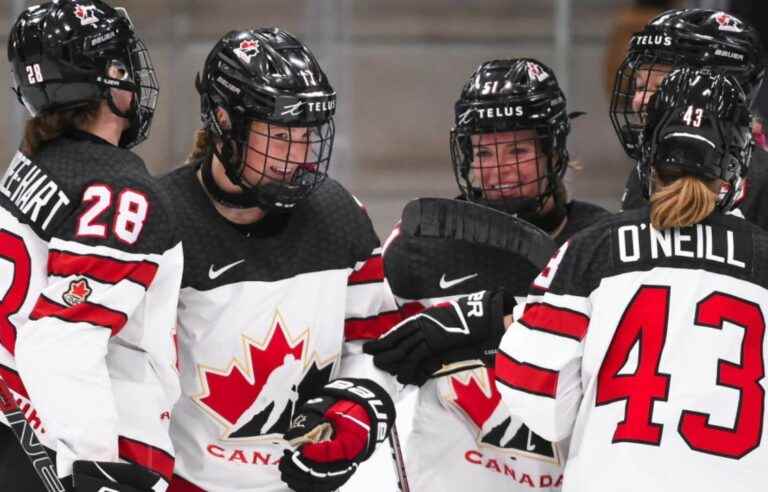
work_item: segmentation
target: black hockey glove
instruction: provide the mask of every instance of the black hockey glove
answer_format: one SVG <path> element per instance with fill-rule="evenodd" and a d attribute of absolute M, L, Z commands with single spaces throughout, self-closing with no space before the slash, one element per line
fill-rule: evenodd
<path fill-rule="evenodd" d="M 401 384 L 414 384 L 420 386 L 444 366 L 458 362 L 473 359 L 492 359 L 504 331 L 504 315 L 512 306 L 505 306 L 503 290 L 493 291 L 481 291 L 459 299 L 433 306 L 401 322 L 377 340 L 366 343 L 363 348 L 366 353 L 373 355 L 375 366 L 394 375 Z"/>
<path fill-rule="evenodd" d="M 164 481 L 160 476 L 145 468 L 133 464 L 109 462 L 75 461 L 73 465 L 73 472 L 72 481 L 74 485 L 73 492 L 154 492 L 158 484 Z"/>
<path fill-rule="evenodd" d="M 295 492 L 328 492 L 337 490 L 353 475 L 359 464 L 371 456 L 378 444 L 387 438 L 395 418 L 395 406 L 386 391 L 370 380 L 345 378 L 332 381 L 325 386 L 318 397 L 308 400 L 294 415 L 290 428 L 284 437 L 291 445 L 300 447 L 286 450 L 279 466 L 282 480 Z"/>

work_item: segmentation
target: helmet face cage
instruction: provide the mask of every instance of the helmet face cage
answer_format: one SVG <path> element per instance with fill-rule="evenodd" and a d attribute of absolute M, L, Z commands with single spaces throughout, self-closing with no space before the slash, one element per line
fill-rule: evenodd
<path fill-rule="evenodd" d="M 565 205 L 562 181 L 569 160 L 565 142 L 570 128 L 565 97 L 558 84 L 553 71 L 535 59 L 519 58 L 515 59 L 487 61 L 478 67 L 464 86 L 460 97 L 455 106 L 455 125 L 450 136 L 453 167 L 457 183 L 464 197 L 468 200 L 490 206 L 508 213 L 520 214 L 530 221 L 542 215 L 552 197 L 560 210 Z"/>
<path fill-rule="evenodd" d="M 244 138 L 231 140 L 240 150 L 239 168 L 235 182 L 247 190 L 258 193 L 263 201 L 279 209 L 289 209 L 310 194 L 326 179 L 335 135 L 335 126 L 333 117 L 324 122 L 308 126 L 286 126 L 267 121 L 253 120 L 246 120 Z"/>
<path fill-rule="evenodd" d="M 646 119 L 646 105 L 673 66 L 678 64 L 679 60 L 646 52 L 639 53 L 630 53 L 617 71 L 610 106 L 610 119 L 621 144 L 628 156 L 636 160 L 640 158 L 640 142 Z"/>
<path fill-rule="evenodd" d="M 203 123 L 216 140 L 213 151 L 225 169 L 229 179 L 243 189 L 243 193 L 230 201 L 237 206 L 255 206 L 275 210 L 289 210 L 315 190 L 326 179 L 335 135 L 334 115 L 336 103 L 335 93 L 315 58 L 303 44 L 287 32 L 274 28 L 262 28 L 250 31 L 233 31 L 224 36 L 208 56 L 203 73 L 199 76 L 197 84 L 201 96 Z M 219 119 L 221 109 L 227 114 L 226 122 Z"/>
<path fill-rule="evenodd" d="M 451 131 L 451 152 L 456 180 L 461 192 L 468 200 L 490 206 L 509 213 L 537 213 L 542 211 L 548 199 L 554 195 L 566 168 L 567 156 L 563 146 L 553 145 L 558 138 L 552 126 L 522 127 L 511 130 L 499 124 L 499 128 L 474 131 L 470 128 L 458 126 Z"/>
<path fill-rule="evenodd" d="M 157 105 L 159 93 L 159 85 L 156 74 L 148 49 L 141 39 L 134 37 L 128 48 L 128 57 L 133 97 L 132 105 L 128 113 L 130 124 L 129 128 L 124 132 L 121 138 L 121 146 L 128 148 L 138 145 L 147 138 Z"/>
<path fill-rule="evenodd" d="M 641 158 L 638 166 L 642 187 L 646 198 L 650 197 L 655 182 L 654 176 L 664 169 L 700 177 L 705 180 L 721 179 L 725 182 L 719 193 L 717 203 L 719 210 L 730 210 L 739 194 L 749 165 L 753 143 L 750 127 L 750 118 L 746 98 L 737 81 L 708 71 L 693 71 L 684 69 L 674 71 L 663 85 L 663 89 L 649 103 L 649 124 L 642 135 Z"/>

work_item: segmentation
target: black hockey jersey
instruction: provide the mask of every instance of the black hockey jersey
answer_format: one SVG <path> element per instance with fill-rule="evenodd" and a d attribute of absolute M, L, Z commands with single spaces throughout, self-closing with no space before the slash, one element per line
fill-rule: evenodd
<path fill-rule="evenodd" d="M 360 346 L 363 340 L 375 339 L 401 319 L 384 277 L 379 242 L 371 223 L 360 204 L 334 180 L 329 179 L 288 215 L 269 215 L 252 226 L 236 226 L 222 218 L 198 181 L 195 166 L 184 166 L 161 180 L 179 211 L 185 261 L 178 320 L 179 367 L 183 395 L 173 412 L 172 437 L 178 452 L 176 472 L 184 481 L 185 490 L 286 490 L 276 466 L 287 444 L 282 439 L 294 410 L 332 378 L 338 376 L 377 377 L 379 382 L 387 383 Z"/>
<path fill-rule="evenodd" d="M 563 491 L 647 490 L 752 491 L 760 488 L 766 477 L 768 418 L 765 411 L 764 370 L 768 344 L 765 334 L 765 308 L 768 304 L 768 233 L 739 217 L 716 213 L 693 227 L 657 231 L 650 225 L 648 206 L 609 218 L 565 243 L 532 285 L 522 316 L 505 332 L 496 360 L 496 377 L 504 404 L 536 432 L 550 440 L 571 438 Z"/>
<path fill-rule="evenodd" d="M 412 432 L 407 444 L 407 471 L 414 490 L 430 492 L 453 490 L 559 490 L 562 484 L 563 449 L 532 432 L 517 419 L 511 417 L 502 404 L 494 380 L 494 369 L 476 368 L 429 380 L 419 390 Z M 525 228 L 513 217 L 483 206 L 452 200 L 436 200 L 461 217 L 422 213 L 418 228 L 408 224 L 417 220 L 409 216 L 415 204 L 424 199 L 408 204 L 403 213 L 403 219 L 385 244 L 384 258 L 386 274 L 398 301 L 408 314 L 413 314 L 426 307 L 476 291 L 503 287 L 522 301 L 531 283 L 555 251 L 556 245 L 543 231 L 524 223 Z M 567 222 L 557 239 L 558 245 L 576 232 L 610 215 L 605 209 L 587 203 L 574 201 L 568 204 Z M 528 249 L 515 241 L 524 237 L 528 243 Z M 485 233 L 487 225 L 493 233 Z"/>
<path fill-rule="evenodd" d="M 768 151 L 756 146 L 753 151 L 741 196 L 737 198 L 736 208 L 740 210 L 746 220 L 755 224 L 768 231 Z M 640 179 L 636 169 L 633 169 L 627 179 L 622 200 L 622 210 L 629 210 L 641 207 L 649 202 L 644 198 L 641 188 Z"/>
<path fill-rule="evenodd" d="M 171 210 L 139 157 L 87 133 L 73 132 L 47 144 L 31 159 L 17 152 L 0 184 L 0 370 L 45 445 L 56 451 L 59 476 L 71 475 L 73 460 L 128 461 L 142 465 L 170 480 L 173 464 L 173 450 L 168 434 L 170 411 L 179 394 L 172 340 L 177 294 L 181 278 L 182 258 Z"/>

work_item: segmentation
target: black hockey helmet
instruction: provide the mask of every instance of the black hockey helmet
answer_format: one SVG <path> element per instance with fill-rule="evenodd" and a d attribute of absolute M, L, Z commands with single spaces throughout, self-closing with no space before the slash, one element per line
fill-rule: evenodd
<path fill-rule="evenodd" d="M 725 183 L 718 198 L 718 208 L 725 210 L 730 209 L 741 192 L 742 180 L 748 168 L 753 143 L 748 99 L 735 77 L 704 69 L 700 70 L 681 68 L 671 72 L 651 99 L 647 107 L 648 123 L 642 136 L 640 168 L 641 183 L 647 199 L 651 195 L 654 173 L 691 175 L 706 180 L 722 179 Z"/>
<path fill-rule="evenodd" d="M 549 198 L 554 197 L 558 208 L 564 209 L 564 193 L 558 192 L 569 160 L 566 144 L 570 126 L 565 97 L 552 70 L 537 60 L 526 58 L 486 61 L 476 69 L 464 86 L 455 107 L 455 125 L 451 132 L 451 152 L 455 176 L 462 193 L 467 200 L 488 205 L 503 211 L 520 215 L 534 223 Z"/>
<path fill-rule="evenodd" d="M 720 11 L 700 9 L 679 9 L 666 12 L 651 20 L 641 32 L 635 34 L 630 41 L 628 54 L 616 73 L 610 109 L 610 118 L 619 139 L 627 155 L 634 159 L 640 158 L 639 138 L 644 126 L 644 106 L 665 75 L 674 68 L 686 67 L 695 68 L 715 68 L 719 71 L 732 75 L 751 101 L 756 95 L 765 76 L 765 56 L 759 34 L 755 28 L 731 15 Z"/>
<path fill-rule="evenodd" d="M 217 43 L 206 59 L 203 72 L 197 76 L 196 85 L 201 97 L 201 114 L 204 126 L 214 138 L 213 151 L 223 165 L 230 180 L 243 189 L 243 193 L 228 193 L 218 187 L 212 177 L 210 160 L 204 164 L 203 175 L 206 188 L 219 201 L 235 207 L 260 207 L 271 210 L 288 210 L 318 187 L 326 177 L 335 134 L 334 119 L 336 94 L 316 59 L 309 49 L 291 34 L 278 28 L 270 27 L 243 31 L 231 31 Z M 222 125 L 218 115 L 223 110 L 229 123 Z"/>
<path fill-rule="evenodd" d="M 129 120 L 130 124 L 121 136 L 120 145 L 128 149 L 143 141 L 148 135 L 156 106 L 159 89 L 153 66 L 147 49 L 136 33 L 125 10 L 113 8 L 100 0 L 60 0 L 31 7 L 23 12 L 11 29 L 8 44 L 8 57 L 12 72 L 13 89 L 19 100 L 33 116 L 82 107 L 105 98 L 114 113 Z M 111 93 L 112 88 L 133 92 L 131 108 L 126 113 L 116 108 Z M 109 68 L 117 69 L 110 77 Z"/>

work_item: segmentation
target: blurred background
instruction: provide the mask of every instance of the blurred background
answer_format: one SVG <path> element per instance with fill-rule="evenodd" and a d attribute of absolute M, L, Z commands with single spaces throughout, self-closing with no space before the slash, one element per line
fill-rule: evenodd
<path fill-rule="evenodd" d="M 287 29 L 306 42 L 319 58 L 338 93 L 337 138 L 330 171 L 366 204 L 380 235 L 386 235 L 407 201 L 418 196 L 454 196 L 456 192 L 448 146 L 454 103 L 464 82 L 479 62 L 496 58 L 533 56 L 554 68 L 567 95 L 570 110 L 587 111 L 587 115 L 574 121 L 569 147 L 573 157 L 581 162 L 583 170 L 568 176 L 571 195 L 616 210 L 631 163 L 622 152 L 608 120 L 609 89 L 614 70 L 623 56 L 629 35 L 662 9 L 689 3 L 727 4 L 721 1 L 556 0 L 282 0 L 116 0 L 111 3 L 126 7 L 151 51 L 161 84 L 160 102 L 149 140 L 136 149 L 154 173 L 165 173 L 183 162 L 199 124 L 199 102 L 192 82 L 214 42 L 229 29 L 274 25 Z M 4 171 L 18 144 L 24 113 L 6 86 L 6 95 L 0 98 L 0 172 Z M 22 0 L 1 0 L 0 17 L 4 22 L 0 40 L 5 46 L 9 26 L 22 9 L 37 2 Z M 0 61 L 0 71 L 9 73 L 5 55 Z"/>

